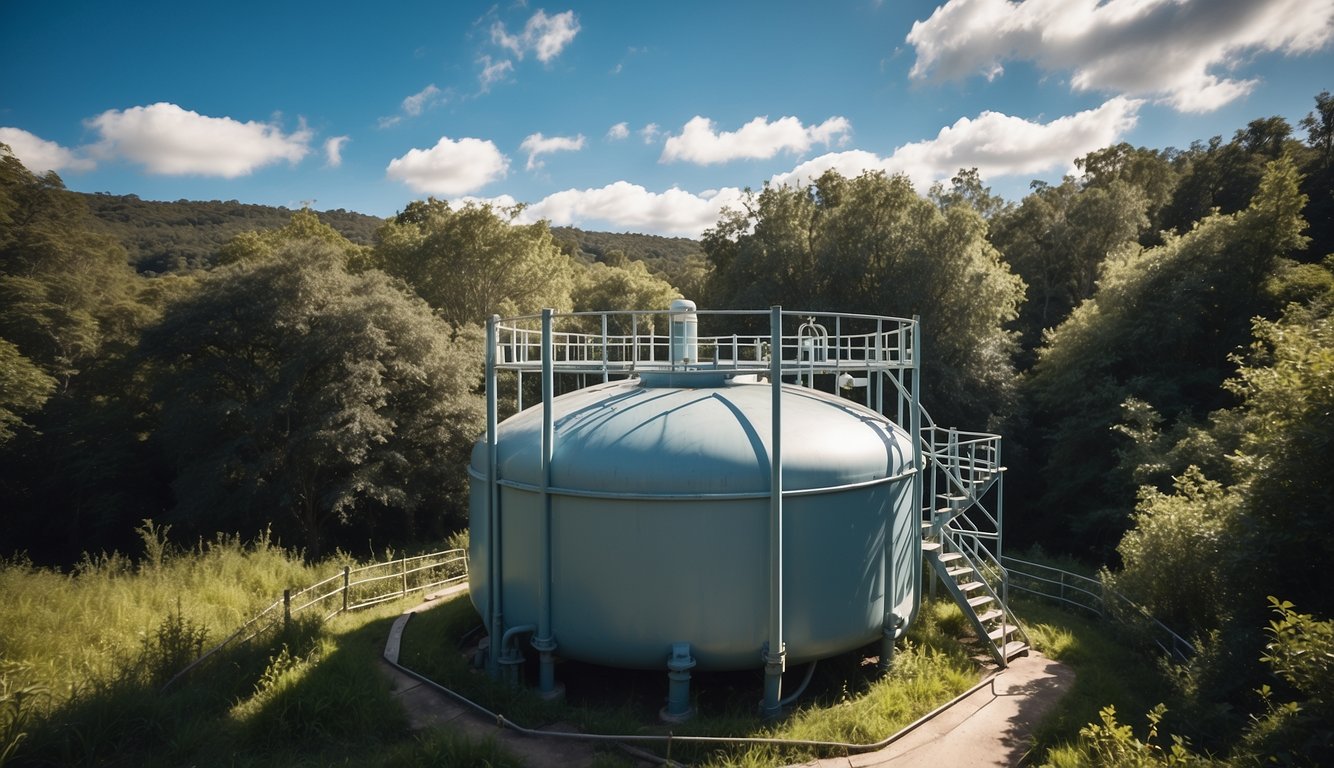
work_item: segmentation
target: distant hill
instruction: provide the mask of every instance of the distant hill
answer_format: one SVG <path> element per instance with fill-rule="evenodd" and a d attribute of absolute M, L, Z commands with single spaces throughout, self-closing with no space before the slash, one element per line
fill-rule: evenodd
<path fill-rule="evenodd" d="M 223 245 L 239 233 L 252 230 L 279 228 L 287 224 L 293 212 L 289 208 L 241 203 L 237 201 L 187 201 L 163 202 L 143 200 L 135 195 L 82 194 L 100 230 L 117 238 L 127 249 L 131 263 L 141 272 L 159 273 L 209 267 Z M 583 261 L 617 261 L 620 256 L 645 262 L 650 271 L 664 276 L 676 286 L 689 282 L 684 277 L 705 258 L 697 239 L 628 233 L 590 232 L 571 227 L 553 227 L 551 232 L 565 250 Z M 373 245 L 375 232 L 384 219 L 340 209 L 316 212 L 320 219 L 355 243 Z"/>
<path fill-rule="evenodd" d="M 82 194 L 90 210 L 104 232 L 119 239 L 129 253 L 130 260 L 139 271 L 159 273 L 210 266 L 222 246 L 234 236 L 244 231 L 282 227 L 288 223 L 293 211 L 287 208 L 240 203 L 236 201 L 192 201 L 160 202 L 143 200 L 134 195 Z M 332 211 L 316 212 L 320 220 L 337 230 L 350 240 L 362 244 L 371 244 L 375 230 L 384 221 L 379 218 L 339 209 Z"/>
<path fill-rule="evenodd" d="M 702 269 L 706 258 L 699 241 L 690 238 L 628 233 L 589 232 L 570 227 L 551 227 L 555 240 L 586 261 L 616 262 L 619 254 L 630 260 L 643 261 L 650 271 L 663 277 L 671 284 L 688 293 L 698 289 L 698 271 Z"/>

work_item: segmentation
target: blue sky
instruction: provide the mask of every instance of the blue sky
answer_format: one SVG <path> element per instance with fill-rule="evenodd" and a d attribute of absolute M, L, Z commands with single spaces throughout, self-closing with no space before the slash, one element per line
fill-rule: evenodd
<path fill-rule="evenodd" d="M 946 2 L 583 2 L 490 4 L 462 2 L 84 2 L 0 0 L 0 138 L 32 170 L 57 170 L 71 189 L 165 199 L 213 199 L 391 215 L 416 198 L 526 203 L 524 216 L 587 229 L 697 236 L 748 188 L 804 181 L 830 167 L 851 175 L 867 169 L 907 173 L 921 190 L 965 167 L 977 167 L 996 191 L 1017 200 L 1033 179 L 1058 180 L 1083 153 L 1117 142 L 1163 148 L 1232 133 L 1253 118 L 1280 115 L 1295 123 L 1314 107 L 1314 94 L 1334 88 L 1334 0 L 950 0 Z"/>

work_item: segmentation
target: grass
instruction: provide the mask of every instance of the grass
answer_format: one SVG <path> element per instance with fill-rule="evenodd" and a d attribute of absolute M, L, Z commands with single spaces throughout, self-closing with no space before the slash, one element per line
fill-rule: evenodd
<path fill-rule="evenodd" d="M 340 558 L 313 566 L 264 540 L 247 544 L 220 538 L 183 551 L 166 546 L 164 530 L 144 526 L 146 556 L 136 561 L 116 554 L 87 559 L 68 574 L 20 562 L 0 563 L 0 656 L 0 765 L 319 766 L 518 765 L 497 744 L 434 730 L 413 734 L 376 665 L 391 622 L 413 598 L 339 616 L 326 623 L 300 618 L 287 628 L 229 648 L 162 694 L 161 684 L 203 647 L 211 646 L 288 588 L 318 581 L 349 561 Z M 801 740 L 865 743 L 879 741 L 972 685 L 980 676 L 970 648 L 957 640 L 968 631 L 956 606 L 930 601 L 898 649 L 890 675 L 882 676 L 868 658 L 879 650 L 874 646 L 820 663 L 810 689 L 790 716 L 775 724 L 756 716 L 763 673 L 696 673 L 692 687 L 700 718 L 672 729 L 676 735 L 745 735 Z M 466 596 L 417 615 L 405 633 L 403 663 L 528 726 L 563 722 L 585 731 L 605 733 L 665 733 L 656 716 L 667 689 L 663 672 L 626 672 L 565 662 L 557 673 L 567 687 L 566 704 L 545 703 L 525 690 L 494 683 L 472 668 L 470 655 L 458 642 L 480 623 Z M 1168 695 L 1154 662 L 1127 649 L 1108 626 L 1031 601 L 1018 609 L 1041 651 L 1076 668 L 1073 690 L 1037 731 L 1039 752 L 1057 763 L 1080 729 L 1111 703 L 1122 721 L 1144 730 L 1143 714 Z M 819 757 L 814 749 L 750 746 L 685 748 L 677 741 L 672 757 L 710 766 L 769 766 Z M 602 768 L 631 764 L 620 752 L 605 752 L 595 759 Z"/>
<path fill-rule="evenodd" d="M 1035 730 L 1035 754 L 1045 755 L 1044 765 L 1062 759 L 1085 725 L 1100 722 L 1100 710 L 1109 705 L 1114 707 L 1120 721 L 1142 732 L 1148 728 L 1147 712 L 1172 694 L 1157 658 L 1133 647 L 1114 624 L 1078 615 L 1037 600 L 1016 600 L 1015 610 L 1023 621 L 1033 643 L 1043 654 L 1070 666 L 1076 674 L 1071 688 Z"/>
<path fill-rule="evenodd" d="M 763 684 L 763 672 L 719 673 L 696 672 L 692 677 L 693 702 L 699 713 L 694 720 L 670 728 L 674 736 L 752 736 L 795 740 L 869 743 L 881 740 L 973 685 L 981 676 L 968 648 L 957 641 L 965 622 L 955 605 L 939 602 L 925 605 L 908 638 L 899 646 L 890 675 L 880 675 L 868 654 L 879 653 L 878 645 L 820 662 L 811 685 L 796 710 L 778 724 L 762 721 L 756 712 Z M 564 704 L 542 702 L 527 689 L 495 683 L 474 667 L 468 648 L 480 621 L 466 597 L 415 615 L 405 634 L 400 660 L 406 666 L 529 728 L 561 722 L 586 732 L 610 734 L 665 734 L 668 730 L 656 719 L 666 693 L 665 673 L 615 670 L 566 662 L 557 673 L 567 690 Z M 762 746 L 707 747 L 687 745 L 675 741 L 671 757 L 708 766 L 748 766 L 777 765 L 817 756 L 813 748 Z M 608 766 L 625 764 L 621 755 L 607 754 L 599 758 Z M 530 658 L 524 670 L 531 677 L 537 664 Z"/>
<path fill-rule="evenodd" d="M 377 663 L 391 622 L 416 596 L 325 621 L 303 616 L 248 643 L 233 644 L 163 692 L 162 684 L 203 648 L 220 640 L 287 588 L 312 583 L 337 570 L 345 559 L 312 565 L 262 540 L 248 545 L 222 538 L 183 552 L 166 546 L 164 532 L 145 526 L 147 556 L 137 562 L 116 554 L 88 559 L 70 573 L 36 568 L 23 562 L 0 563 L 0 588 L 11 597 L 0 605 L 0 765 L 286 766 L 471 764 L 516 765 L 497 746 L 439 733 L 413 734 Z"/>

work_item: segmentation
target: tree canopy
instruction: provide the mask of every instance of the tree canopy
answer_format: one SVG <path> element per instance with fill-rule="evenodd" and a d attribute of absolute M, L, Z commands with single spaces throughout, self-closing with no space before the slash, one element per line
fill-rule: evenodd
<path fill-rule="evenodd" d="M 709 299 L 713 306 L 758 307 L 779 304 L 795 309 L 848 311 L 921 318 L 924 353 L 924 400 L 942 426 L 983 427 L 1006 409 L 1013 376 L 1014 335 L 1006 326 L 1015 319 L 1024 283 L 1011 273 L 987 238 L 987 223 L 970 204 L 939 207 L 916 193 L 906 177 L 870 173 L 851 179 L 829 171 L 807 187 L 767 187 L 748 201 L 745 210 L 726 213 L 715 228 L 704 234 L 704 247 L 714 268 Z"/>
<path fill-rule="evenodd" d="M 408 204 L 405 210 L 381 227 L 377 235 L 374 259 L 376 266 L 408 283 L 444 319 L 455 327 L 482 324 L 492 314 L 507 316 L 534 313 L 546 307 L 568 312 L 574 272 L 570 258 L 559 250 L 545 222 L 523 226 L 515 222 L 520 208 L 498 209 L 488 204 L 467 204 L 455 210 L 448 203 L 433 198 Z"/>
<path fill-rule="evenodd" d="M 473 393 L 481 357 L 476 337 L 455 339 L 420 299 L 407 295 L 379 271 L 348 273 L 339 250 L 318 239 L 281 245 L 272 257 L 241 261 L 208 275 L 193 295 L 175 303 L 143 339 L 144 356 L 154 369 L 156 400 L 162 404 L 158 437 L 175 471 L 173 519 L 190 531 L 261 530 L 269 524 L 318 556 L 340 525 L 389 538 L 407 532 L 438 535 L 459 523 L 468 452 L 481 427 L 479 397 Z"/>

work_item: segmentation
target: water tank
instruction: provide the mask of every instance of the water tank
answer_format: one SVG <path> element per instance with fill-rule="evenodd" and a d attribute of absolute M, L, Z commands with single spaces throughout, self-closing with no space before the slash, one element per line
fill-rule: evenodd
<path fill-rule="evenodd" d="M 699 669 L 732 670 L 761 667 L 770 611 L 770 514 L 772 386 L 766 382 L 694 372 L 687 375 L 662 373 L 592 386 L 552 399 L 553 454 L 550 466 L 550 625 L 560 656 L 609 666 L 660 670 L 674 643 L 689 643 Z M 907 433 L 880 414 L 837 395 L 785 383 L 781 388 L 782 566 L 784 633 L 788 664 L 836 655 L 882 638 L 888 598 L 894 615 L 908 617 L 913 606 L 912 559 L 920 556 L 909 474 L 913 450 Z M 536 405 L 500 423 L 496 439 L 504 625 L 509 628 L 538 621 L 545 504 L 542 453 L 543 408 Z M 486 441 L 472 451 L 470 597 L 485 617 L 490 584 Z"/>

